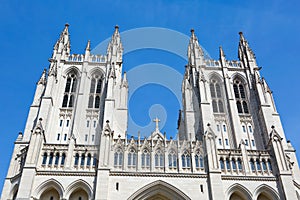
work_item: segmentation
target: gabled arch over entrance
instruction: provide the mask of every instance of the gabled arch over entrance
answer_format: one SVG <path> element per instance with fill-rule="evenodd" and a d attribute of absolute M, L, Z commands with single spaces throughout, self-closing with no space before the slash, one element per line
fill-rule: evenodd
<path fill-rule="evenodd" d="M 232 200 L 246 200 L 253 199 L 252 196 L 252 195 L 248 189 L 244 186 L 240 184 L 236 183 L 231 186 L 230 186 L 226 192 L 226 194 L 227 198 L 225 199 Z"/>
<path fill-rule="evenodd" d="M 158 200 L 156 199 L 163 200 L 190 200 L 190 198 L 180 190 L 177 188 L 171 185 L 170 184 L 160 180 L 151 183 L 141 188 L 128 198 L 128 200 Z"/>

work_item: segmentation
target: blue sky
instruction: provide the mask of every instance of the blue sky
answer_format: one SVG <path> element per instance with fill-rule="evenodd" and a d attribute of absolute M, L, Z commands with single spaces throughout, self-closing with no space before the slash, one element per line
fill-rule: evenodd
<path fill-rule="evenodd" d="M 71 43 L 72 53 L 83 53 L 88 39 L 90 39 L 93 47 L 102 41 L 110 37 L 116 24 L 120 25 L 120 31 L 144 27 L 161 27 L 171 29 L 189 35 L 190 28 L 194 28 L 201 45 L 208 51 L 212 58 L 218 59 L 218 46 L 222 46 L 228 59 L 237 59 L 238 32 L 243 31 L 245 36 L 256 55 L 258 64 L 262 68 L 261 72 L 268 82 L 273 92 L 278 110 L 280 114 L 287 137 L 298 151 L 300 150 L 300 142 L 299 138 L 300 130 L 300 106 L 299 77 L 300 15 L 300 1 L 296 0 L 286 1 L 281 0 L 269 1 L 194 1 L 190 0 L 182 1 L 92 1 L 33 1 L 27 2 L 21 1 L 1 0 L 0 5 L 0 20 L 1 24 L 0 39 L 0 60 L 1 64 L 0 83 L 1 96 L 0 101 L 0 138 L 2 155 L 0 161 L 0 187 L 1 189 L 10 159 L 14 142 L 19 131 L 23 131 L 29 107 L 32 101 L 36 83 L 43 69 L 48 67 L 48 59 L 51 55 L 53 46 L 66 22 L 70 23 Z M 129 104 L 130 113 L 135 121 L 141 126 L 150 124 L 149 107 L 154 104 L 164 105 L 168 116 L 166 124 L 162 131 L 166 131 L 170 136 L 175 134 L 179 104 L 173 94 L 166 88 L 155 85 L 146 85 L 135 91 Z M 130 52 L 124 56 L 124 70 L 128 71 L 138 65 L 149 63 L 160 63 L 172 67 L 182 74 L 184 70 L 185 60 L 168 52 L 148 49 L 148 50 Z M 187 48 L 187 44 L 181 48 Z M 146 102 L 139 105 L 138 102 Z M 153 95 L 154 91 L 158 94 Z"/>

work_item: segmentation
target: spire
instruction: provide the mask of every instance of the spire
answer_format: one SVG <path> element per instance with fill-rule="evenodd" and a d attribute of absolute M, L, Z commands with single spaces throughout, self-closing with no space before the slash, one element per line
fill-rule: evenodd
<path fill-rule="evenodd" d="M 90 56 L 90 47 L 91 49 L 90 45 L 91 47 L 90 40 L 88 40 L 85 50 L 85 61 L 88 61 Z"/>
<path fill-rule="evenodd" d="M 256 62 L 255 59 L 256 59 L 255 55 L 249 45 L 247 40 L 245 38 L 242 32 L 239 32 L 240 38 L 239 45 L 239 49 L 238 53 L 239 55 L 239 59 L 242 60 L 246 58 L 248 62 L 249 61 L 252 61 Z"/>
<path fill-rule="evenodd" d="M 223 50 L 221 45 L 219 48 L 219 55 L 220 59 L 224 58 L 225 60 L 225 55 Z"/>
<path fill-rule="evenodd" d="M 87 51 L 85 52 L 90 51 L 90 40 L 88 40 L 87 45 L 85 50 Z"/>
<path fill-rule="evenodd" d="M 65 52 L 66 54 L 70 54 L 70 44 L 69 25 L 70 24 L 66 23 L 64 28 L 60 35 L 59 39 L 57 41 L 54 46 L 53 54 L 52 58 L 54 58 L 58 52 L 59 53 Z"/>
<path fill-rule="evenodd" d="M 122 80 L 122 69 L 123 49 L 119 31 L 119 28 L 116 24 L 115 29 L 115 30 L 108 45 L 107 50 L 107 60 L 111 65 L 115 65 L 114 66 L 111 70 L 115 70 L 112 72 L 113 71 L 109 72 L 116 78 L 117 82 L 121 82 Z"/>
<path fill-rule="evenodd" d="M 38 86 L 40 84 L 45 85 L 46 83 L 46 71 L 48 70 L 44 69 L 42 74 L 38 82 L 37 81 Z"/>
<path fill-rule="evenodd" d="M 124 87 L 128 87 L 127 74 L 125 71 L 123 76 L 122 83 L 123 88 Z"/>
<path fill-rule="evenodd" d="M 191 35 L 188 47 L 188 54 L 189 64 L 192 66 L 199 66 L 197 65 L 201 63 L 197 63 L 198 61 L 199 59 L 200 61 L 204 59 L 204 55 L 203 51 L 198 42 L 198 40 L 195 34 L 195 33 L 194 29 L 191 29 Z"/>

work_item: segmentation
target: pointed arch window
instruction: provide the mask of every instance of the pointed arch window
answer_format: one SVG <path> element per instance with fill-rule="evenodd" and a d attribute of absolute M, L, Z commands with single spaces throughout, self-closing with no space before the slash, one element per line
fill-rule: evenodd
<path fill-rule="evenodd" d="M 65 162 L 66 155 L 64 154 L 66 153 L 63 153 L 61 159 L 61 166 L 64 166 Z"/>
<path fill-rule="evenodd" d="M 136 156 L 137 158 L 136 151 L 135 150 L 131 148 L 129 152 L 128 153 L 128 167 L 135 167 L 136 165 Z"/>
<path fill-rule="evenodd" d="M 114 166 L 117 167 L 122 167 L 123 161 L 123 153 L 119 147 L 115 152 L 114 155 Z"/>
<path fill-rule="evenodd" d="M 70 73 L 69 75 L 68 73 L 65 89 L 63 99 L 62 107 L 67 107 L 72 108 L 74 105 L 74 99 L 76 91 L 77 83 L 77 78 L 75 74 L 76 73 Z"/>
<path fill-rule="evenodd" d="M 171 150 L 168 155 L 169 167 L 169 168 L 173 169 L 171 168 L 176 168 L 177 166 L 177 156 L 175 151 L 173 150 Z"/>
<path fill-rule="evenodd" d="M 56 153 L 55 159 L 55 163 L 54 163 L 56 167 L 59 163 L 59 157 L 60 157 L 59 153 Z"/>
<path fill-rule="evenodd" d="M 91 154 L 89 153 L 87 157 L 87 166 L 89 167 L 91 164 Z"/>
<path fill-rule="evenodd" d="M 50 154 L 48 165 L 52 165 L 53 159 L 54 156 L 52 152 Z"/>
<path fill-rule="evenodd" d="M 164 166 L 164 156 L 161 150 L 157 150 L 155 154 L 155 167 L 159 168 L 163 168 Z"/>
<path fill-rule="evenodd" d="M 90 92 L 88 106 L 88 108 L 100 108 L 100 96 L 102 88 L 102 76 L 101 76 L 98 74 L 94 74 L 92 77 L 91 81 Z"/>
<path fill-rule="evenodd" d="M 42 165 L 46 165 L 47 159 L 47 153 L 45 152 L 43 156 L 43 158 Z"/>
<path fill-rule="evenodd" d="M 245 91 L 243 83 L 238 79 L 237 78 L 234 82 L 233 86 L 235 98 L 236 98 L 236 104 L 238 112 L 239 113 L 243 114 L 247 114 L 249 113 L 248 102 L 247 100 Z"/>
<path fill-rule="evenodd" d="M 225 168 L 224 159 L 222 157 L 220 160 L 220 166 L 221 170 L 225 170 Z"/>
<path fill-rule="evenodd" d="M 74 166 L 77 167 L 79 162 L 79 155 L 80 154 L 76 153 L 74 162 Z"/>
<path fill-rule="evenodd" d="M 190 168 L 191 162 L 190 156 L 188 152 L 186 150 L 182 155 L 181 157 L 182 161 L 182 168 Z"/>
<path fill-rule="evenodd" d="M 224 110 L 223 101 L 220 83 L 217 80 L 213 79 L 210 82 L 210 89 L 212 101 L 212 106 L 214 114 L 215 113 L 224 113 Z"/>
<path fill-rule="evenodd" d="M 146 149 L 145 148 L 141 156 L 141 160 L 142 168 L 149 168 L 150 166 L 150 154 L 148 150 Z"/>
<path fill-rule="evenodd" d="M 199 154 L 201 153 L 197 153 L 195 156 L 195 163 L 196 169 L 203 169 L 204 167 L 203 156 Z"/>

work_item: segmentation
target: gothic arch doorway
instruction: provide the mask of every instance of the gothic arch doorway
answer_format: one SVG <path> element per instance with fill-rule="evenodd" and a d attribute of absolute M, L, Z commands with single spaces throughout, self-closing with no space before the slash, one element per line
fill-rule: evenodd
<path fill-rule="evenodd" d="M 264 194 L 260 194 L 257 199 L 258 200 L 273 200 Z"/>
<path fill-rule="evenodd" d="M 159 180 L 151 183 L 141 188 L 128 198 L 128 200 L 190 200 L 190 198 L 185 194 L 177 188 L 163 181 Z"/>
<path fill-rule="evenodd" d="M 230 200 L 247 200 L 247 199 L 243 197 L 239 194 L 238 193 L 234 193 L 230 196 Z"/>
<path fill-rule="evenodd" d="M 87 200 L 89 199 L 88 196 L 87 192 L 85 190 L 81 189 L 78 189 L 73 192 L 72 193 L 70 196 L 69 200 Z"/>
<path fill-rule="evenodd" d="M 49 188 L 49 189 L 44 191 L 41 196 L 40 199 L 41 200 L 60 200 L 60 197 L 58 191 L 53 188 Z"/>

